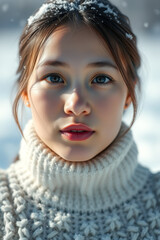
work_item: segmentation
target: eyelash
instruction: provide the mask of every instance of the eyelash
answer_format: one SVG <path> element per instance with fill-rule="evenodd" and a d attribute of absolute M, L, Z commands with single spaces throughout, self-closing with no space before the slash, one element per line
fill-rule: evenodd
<path fill-rule="evenodd" d="M 112 82 L 113 82 L 113 81 L 112 77 L 109 76 L 105 74 L 100 74 L 95 76 L 93 76 L 95 77 L 91 79 L 93 80 L 98 77 L 104 77 L 109 79 L 110 80 L 106 82 L 108 83 L 98 83 L 100 84 L 96 83 L 99 85 L 106 85 Z M 60 74 L 58 74 L 54 73 L 54 75 L 52 72 L 51 74 L 47 74 L 49 75 L 43 77 L 42 80 L 45 80 L 49 83 L 52 84 L 52 83 L 59 84 L 59 81 L 58 83 L 56 82 L 52 82 L 48 80 L 46 80 L 48 77 L 58 77 L 62 79 L 63 81 L 63 79 Z M 94 84 L 96 84 L 95 82 Z"/>

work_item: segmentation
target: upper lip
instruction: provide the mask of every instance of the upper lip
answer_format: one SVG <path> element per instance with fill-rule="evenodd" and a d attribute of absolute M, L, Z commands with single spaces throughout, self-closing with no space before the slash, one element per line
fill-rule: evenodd
<path fill-rule="evenodd" d="M 93 129 L 92 129 L 87 126 L 83 124 L 73 124 L 69 125 L 65 127 L 62 129 L 61 130 L 62 132 L 66 131 L 77 130 L 81 130 L 93 132 Z"/>

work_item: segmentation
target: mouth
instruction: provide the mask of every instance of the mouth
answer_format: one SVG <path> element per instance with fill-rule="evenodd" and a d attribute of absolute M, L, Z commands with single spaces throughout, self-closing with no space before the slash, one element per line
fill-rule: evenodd
<path fill-rule="evenodd" d="M 73 141 L 82 141 L 86 140 L 91 137 L 94 133 L 94 131 L 90 131 L 78 130 L 72 130 L 68 131 L 60 131 L 63 137 L 68 140 Z"/>
<path fill-rule="evenodd" d="M 62 137 L 63 137 L 68 140 L 73 141 L 82 141 L 86 140 L 91 137 L 94 133 L 95 131 L 86 125 L 81 123 L 76 123 L 71 124 L 67 126 L 62 129 L 61 129 L 60 133 L 61 131 Z"/>

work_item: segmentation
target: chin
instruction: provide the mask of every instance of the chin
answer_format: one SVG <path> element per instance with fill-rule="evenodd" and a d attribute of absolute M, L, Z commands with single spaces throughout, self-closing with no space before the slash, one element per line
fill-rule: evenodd
<path fill-rule="evenodd" d="M 69 155 L 65 156 L 67 155 L 61 155 L 61 159 L 62 157 L 65 161 L 74 162 L 85 162 L 90 160 L 95 156 L 90 156 L 86 157 L 88 156 L 84 157 L 86 156 L 82 157 L 82 155 L 78 154 L 74 155 L 73 154 Z"/>
<path fill-rule="evenodd" d="M 64 159 L 66 161 L 74 163 L 80 163 L 89 161 L 91 159 L 84 160 L 86 159 L 80 159 L 82 160 L 76 159 L 77 160 L 73 159 L 75 160 L 68 159 L 70 160 Z"/>

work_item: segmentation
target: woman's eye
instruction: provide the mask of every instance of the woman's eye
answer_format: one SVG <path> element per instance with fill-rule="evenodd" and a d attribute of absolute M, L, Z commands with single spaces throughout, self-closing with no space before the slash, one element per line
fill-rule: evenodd
<path fill-rule="evenodd" d="M 111 82 L 112 80 L 113 82 L 112 78 L 106 75 L 98 75 L 100 76 L 96 76 L 93 80 L 94 85 L 95 83 L 102 84 L 106 84 Z"/>
<path fill-rule="evenodd" d="M 44 80 L 51 84 L 55 84 L 64 83 L 64 81 L 60 75 L 56 74 L 48 74 L 47 76 L 43 77 L 42 81 L 43 80 Z M 93 83 L 95 84 L 106 85 L 111 82 L 113 81 L 112 78 L 106 75 L 99 75 L 95 77 L 92 82 Z"/>
<path fill-rule="evenodd" d="M 63 81 L 63 79 L 57 74 L 50 74 L 46 76 L 42 79 L 45 80 L 50 83 L 62 83 Z"/>

